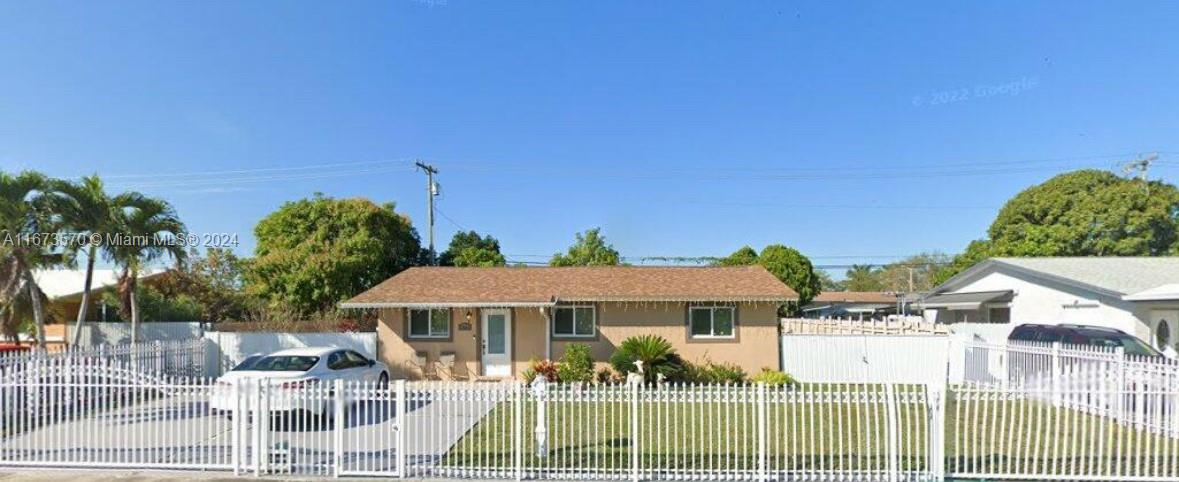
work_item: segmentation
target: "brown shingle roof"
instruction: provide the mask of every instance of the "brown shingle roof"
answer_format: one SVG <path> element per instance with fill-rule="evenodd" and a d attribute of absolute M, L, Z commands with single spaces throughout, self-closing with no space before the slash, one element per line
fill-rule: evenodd
<path fill-rule="evenodd" d="M 797 299 L 796 293 L 759 265 L 738 267 L 497 267 L 491 268 L 415 267 L 402 272 L 344 303 L 343 307 L 399 306 L 429 304 L 550 304 L 556 301 L 760 301 L 781 302 Z"/>
<path fill-rule="evenodd" d="M 895 303 L 897 299 L 896 295 L 886 292 L 878 292 L 874 291 L 866 292 L 840 291 L 838 292 L 822 292 L 813 299 L 812 302 L 841 302 L 864 303 Z"/>

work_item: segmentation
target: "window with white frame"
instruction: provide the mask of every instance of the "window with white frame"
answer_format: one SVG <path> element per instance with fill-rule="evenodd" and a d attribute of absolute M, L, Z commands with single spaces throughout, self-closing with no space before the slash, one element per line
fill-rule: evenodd
<path fill-rule="evenodd" d="M 593 337 L 596 333 L 596 308 L 592 305 L 578 305 L 576 306 L 559 306 L 553 308 L 552 333 L 554 337 Z"/>
<path fill-rule="evenodd" d="M 409 309 L 409 336 L 413 338 L 448 338 L 450 334 L 451 314 L 449 309 Z"/>
<path fill-rule="evenodd" d="M 735 308 L 730 306 L 716 306 L 712 307 L 691 307 L 689 311 L 689 317 L 690 333 L 693 338 L 734 338 L 735 329 Z"/>

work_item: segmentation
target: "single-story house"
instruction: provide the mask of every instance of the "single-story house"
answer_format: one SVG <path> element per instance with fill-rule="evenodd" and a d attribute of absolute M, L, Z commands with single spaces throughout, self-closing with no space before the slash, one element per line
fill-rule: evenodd
<path fill-rule="evenodd" d="M 684 359 L 697 362 L 705 360 L 735 364 L 750 372 L 779 365 L 779 306 L 797 299 L 797 294 L 762 267 L 416 267 L 404 271 L 340 305 L 344 308 L 376 310 L 378 317 L 378 355 L 398 377 L 456 379 L 505 378 L 521 376 L 532 359 L 559 359 L 571 343 L 589 344 L 594 359 L 603 367 L 621 342 L 634 335 L 655 334 L 667 339 Z"/>
<path fill-rule="evenodd" d="M 862 320 L 866 319 L 871 320 L 890 314 L 895 314 L 897 310 L 898 294 L 889 292 L 869 291 L 858 292 L 854 291 L 836 291 L 834 292 L 823 292 L 818 295 L 809 303 L 802 308 L 803 316 L 809 318 L 841 318 Z"/>
<path fill-rule="evenodd" d="M 967 269 L 935 288 L 920 303 L 927 321 L 952 324 L 951 330 L 978 331 L 989 341 L 1004 340 L 1012 327 L 1024 323 L 1097 325 L 1120 329 L 1150 343 L 1160 349 L 1167 346 L 1176 347 L 1179 340 L 1179 257 L 1030 257 L 1026 258 L 992 258 Z"/>
<path fill-rule="evenodd" d="M 34 278 L 41 289 L 50 300 L 52 310 L 66 322 L 75 322 L 80 309 L 86 272 L 85 270 L 54 269 L 34 271 Z M 87 311 L 87 321 L 105 321 L 109 319 L 117 319 L 117 306 L 105 306 L 102 300 L 102 292 L 117 285 L 121 271 L 116 269 L 95 269 L 92 274 L 89 307 Z M 139 279 L 141 283 L 151 283 L 165 273 L 166 269 L 141 272 Z"/>

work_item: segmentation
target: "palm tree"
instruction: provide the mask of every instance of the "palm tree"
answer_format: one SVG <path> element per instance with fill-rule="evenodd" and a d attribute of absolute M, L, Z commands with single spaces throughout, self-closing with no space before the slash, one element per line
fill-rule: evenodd
<path fill-rule="evenodd" d="M 46 314 L 43 294 L 36 282 L 34 275 L 35 270 L 60 264 L 63 258 L 60 253 L 55 253 L 46 239 L 36 237 L 57 231 L 55 218 L 48 202 L 49 180 L 41 174 L 29 171 L 16 175 L 0 172 L 0 233 L 3 237 L 4 250 L 0 255 L 0 301 L 12 317 L 22 296 L 27 297 L 33 315 L 36 341 L 40 350 L 45 348 L 44 326 Z"/>
<path fill-rule="evenodd" d="M 117 288 L 121 305 L 121 313 L 130 316 L 132 323 L 132 344 L 137 341 L 140 320 L 136 292 L 140 270 L 149 263 L 165 256 L 170 257 L 178 264 L 183 263 L 186 257 L 184 246 L 176 241 L 185 232 L 185 227 L 170 204 L 162 200 L 144 197 L 138 202 L 136 207 L 119 211 L 116 220 L 117 231 L 124 239 L 109 246 L 113 260 L 122 268 L 118 281 Z"/>
<path fill-rule="evenodd" d="M 149 207 L 155 201 L 137 192 L 127 192 L 111 197 L 106 192 L 102 180 L 96 175 L 84 177 L 78 182 L 56 181 L 55 186 L 55 210 L 60 213 L 66 226 L 75 233 L 89 236 L 79 239 L 100 238 L 87 243 L 80 242 L 69 247 L 76 252 L 84 252 L 86 256 L 86 270 L 81 301 L 72 338 L 71 345 L 77 344 L 88 313 L 95 262 L 100 254 L 109 259 L 113 259 L 115 254 L 110 245 L 101 242 L 120 231 L 120 219 L 126 211 Z"/>

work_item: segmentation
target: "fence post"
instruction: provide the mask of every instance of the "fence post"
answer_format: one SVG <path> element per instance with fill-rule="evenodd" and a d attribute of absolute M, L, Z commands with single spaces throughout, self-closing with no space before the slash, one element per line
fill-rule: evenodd
<path fill-rule="evenodd" d="M 758 382 L 756 386 L 757 390 L 757 419 L 758 441 L 758 480 L 763 482 L 768 480 L 767 462 L 767 386 L 765 382 Z"/>
<path fill-rule="evenodd" d="M 1116 411 L 1115 420 L 1120 423 L 1126 423 L 1125 403 L 1126 393 L 1126 359 L 1124 347 L 1115 347 L 1116 367 L 1116 381 L 1117 385 L 1114 392 L 1116 398 L 1114 405 Z"/>
<path fill-rule="evenodd" d="M 343 431 L 346 420 L 345 407 L 344 380 L 337 379 L 333 381 L 333 440 L 334 453 L 333 462 L 333 477 L 339 478 L 343 459 L 343 446 L 344 436 Z"/>
<path fill-rule="evenodd" d="M 945 476 L 945 451 L 946 447 L 945 430 L 945 415 L 948 402 L 948 391 L 944 383 L 932 383 L 927 385 L 926 393 L 929 418 L 928 425 L 929 434 L 927 439 L 929 444 L 929 461 L 930 473 L 932 480 L 943 480 Z"/>
<path fill-rule="evenodd" d="M 245 391 L 244 384 L 244 379 L 239 379 L 231 386 L 231 391 L 233 403 L 231 426 L 232 460 L 234 475 L 239 477 L 243 463 L 242 457 L 245 449 L 243 442 L 243 430 L 245 426 L 242 418 L 249 415 L 243 414 L 242 406 L 244 402 L 242 396 Z M 221 385 L 213 385 L 213 390 L 221 389 Z"/>
<path fill-rule="evenodd" d="M 899 482 L 899 433 L 896 393 L 895 384 L 889 383 L 885 385 L 886 406 L 887 470 L 888 482 Z"/>
<path fill-rule="evenodd" d="M 513 438 L 514 442 L 513 455 L 514 477 L 516 481 L 522 480 L 522 465 L 523 440 L 522 436 L 523 428 L 523 402 L 524 388 L 522 383 L 513 383 Z"/>
<path fill-rule="evenodd" d="M 407 392 L 405 379 L 397 379 L 394 385 L 396 394 L 395 409 L 396 428 L 397 432 L 396 459 L 397 473 L 400 478 L 407 477 L 406 454 L 409 449 L 407 445 L 407 440 L 408 424 L 406 419 L 407 407 Z"/>
<path fill-rule="evenodd" d="M 536 425 L 534 430 L 536 446 L 536 456 L 539 458 L 545 458 L 547 454 L 547 430 L 546 426 L 547 420 L 547 381 L 545 376 L 541 375 L 536 377 L 532 383 L 531 388 L 536 399 Z"/>
<path fill-rule="evenodd" d="M 641 383 L 631 383 L 630 389 L 631 395 L 631 442 L 631 481 L 636 482 L 640 480 L 640 459 L 639 454 L 640 448 L 639 399 L 639 392 Z"/>
<path fill-rule="evenodd" d="M 1054 406 L 1059 407 L 1062 405 L 1063 397 L 1062 390 L 1063 374 L 1061 362 L 1061 342 L 1053 342 L 1051 350 L 1051 366 L 1050 370 L 1052 390 L 1053 393 L 1052 398 Z"/>

